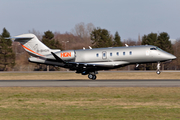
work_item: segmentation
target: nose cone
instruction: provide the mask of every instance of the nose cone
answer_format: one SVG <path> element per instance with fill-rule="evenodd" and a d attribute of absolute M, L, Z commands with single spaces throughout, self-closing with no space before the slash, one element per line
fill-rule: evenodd
<path fill-rule="evenodd" d="M 164 52 L 161 57 L 165 60 L 171 60 L 176 59 L 176 56 L 173 55 L 169 53 L 165 52 Z"/>
<path fill-rule="evenodd" d="M 177 56 L 175 56 L 171 54 L 166 54 L 166 59 L 172 60 L 177 58 L 175 57 Z"/>
<path fill-rule="evenodd" d="M 159 50 L 158 56 L 159 56 L 161 60 L 159 61 L 167 61 L 176 59 L 177 57 L 169 53 L 162 50 L 160 52 Z"/>
<path fill-rule="evenodd" d="M 172 60 L 178 58 L 176 56 L 172 55 L 171 54 L 171 58 Z"/>

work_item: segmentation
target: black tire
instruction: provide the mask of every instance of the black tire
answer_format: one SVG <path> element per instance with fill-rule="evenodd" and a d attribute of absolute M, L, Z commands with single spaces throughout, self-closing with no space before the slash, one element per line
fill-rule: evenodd
<path fill-rule="evenodd" d="M 96 74 L 95 76 L 94 74 L 92 80 L 96 80 L 97 76 L 96 78 Z"/>
<path fill-rule="evenodd" d="M 155 72 L 159 75 L 161 72 L 158 70 Z"/>
<path fill-rule="evenodd" d="M 93 79 L 93 75 L 91 74 L 89 74 L 88 77 L 89 79 Z"/>

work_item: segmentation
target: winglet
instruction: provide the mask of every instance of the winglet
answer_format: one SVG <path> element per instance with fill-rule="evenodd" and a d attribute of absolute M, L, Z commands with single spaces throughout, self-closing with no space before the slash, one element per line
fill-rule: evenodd
<path fill-rule="evenodd" d="M 51 53 L 55 58 L 56 60 L 65 64 L 66 64 L 66 62 L 62 60 L 62 59 L 52 52 Z"/>

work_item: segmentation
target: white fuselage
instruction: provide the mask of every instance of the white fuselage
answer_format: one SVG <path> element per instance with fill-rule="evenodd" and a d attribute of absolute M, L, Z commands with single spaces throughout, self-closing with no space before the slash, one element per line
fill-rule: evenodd
<path fill-rule="evenodd" d="M 144 45 L 140 46 L 136 46 L 122 47 L 117 47 L 101 48 L 97 48 L 91 49 L 71 50 L 56 52 L 55 54 L 61 58 L 62 60 L 70 62 L 83 63 L 89 63 L 93 64 L 97 63 L 102 64 L 106 64 L 114 66 L 114 64 L 120 65 L 123 64 L 143 63 L 154 62 L 158 62 L 171 60 L 176 58 L 175 56 L 162 50 L 155 46 L 149 45 Z M 49 59 L 55 59 L 54 56 L 50 55 L 46 57 Z"/>
<path fill-rule="evenodd" d="M 100 48 L 93 49 L 79 50 L 74 50 L 74 62 L 104 62 L 121 61 L 125 61 L 134 63 L 139 62 L 147 62 L 160 61 L 164 61 L 169 60 L 175 58 L 175 56 L 159 49 L 157 49 L 157 47 L 149 45 L 145 46 L 138 46 L 122 47 L 118 47 Z M 61 58 L 63 59 L 62 56 Z M 62 50 L 61 52 L 63 52 Z M 155 49 L 152 49 L 153 48 Z"/>

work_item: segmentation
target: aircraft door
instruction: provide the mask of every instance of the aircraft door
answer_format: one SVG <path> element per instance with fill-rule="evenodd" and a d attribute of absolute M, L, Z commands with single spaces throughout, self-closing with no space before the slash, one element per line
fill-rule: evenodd
<path fill-rule="evenodd" d="M 102 53 L 102 59 L 107 59 L 107 53 L 108 52 L 104 51 Z"/>

